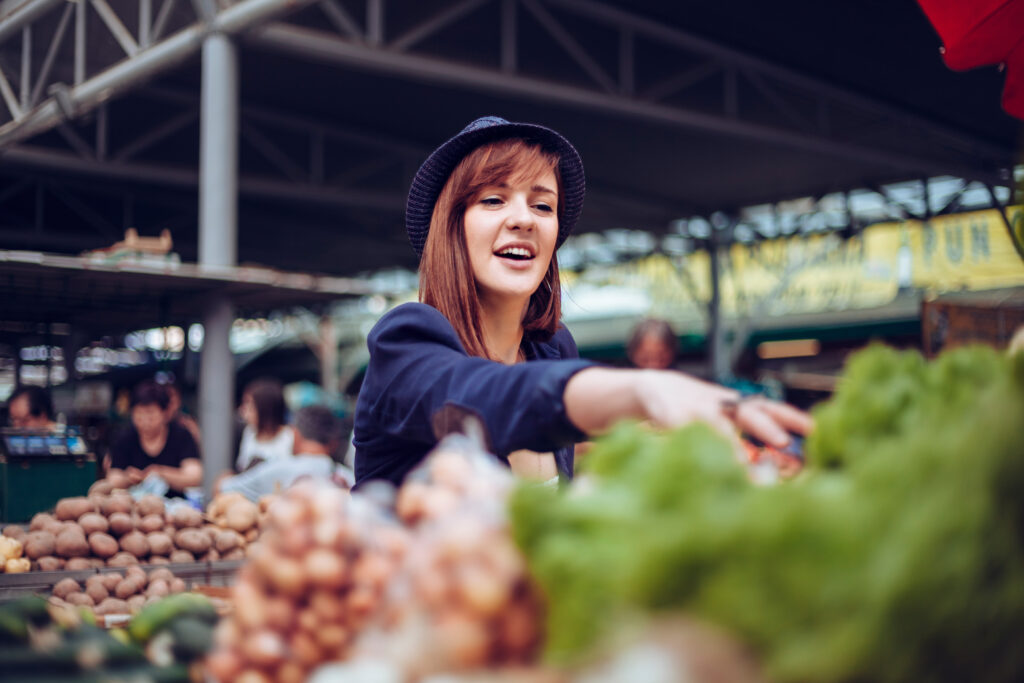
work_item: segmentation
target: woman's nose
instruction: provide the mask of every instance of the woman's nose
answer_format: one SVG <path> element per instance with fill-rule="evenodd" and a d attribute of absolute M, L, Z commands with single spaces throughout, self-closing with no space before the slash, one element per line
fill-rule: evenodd
<path fill-rule="evenodd" d="M 523 198 L 514 200 L 510 202 L 510 210 L 507 225 L 510 229 L 517 229 L 530 230 L 535 227 L 535 217 L 531 211 L 527 201 Z"/>

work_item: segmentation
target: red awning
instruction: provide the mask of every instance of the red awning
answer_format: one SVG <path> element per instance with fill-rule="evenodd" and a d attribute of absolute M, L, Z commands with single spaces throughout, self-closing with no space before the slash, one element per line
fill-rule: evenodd
<path fill-rule="evenodd" d="M 917 0 L 944 43 L 944 59 L 948 67 L 955 70 L 965 70 L 986 65 L 1005 64 L 1006 78 L 1002 101 L 1003 108 L 1011 115 L 1024 120 L 1024 0 Z"/>

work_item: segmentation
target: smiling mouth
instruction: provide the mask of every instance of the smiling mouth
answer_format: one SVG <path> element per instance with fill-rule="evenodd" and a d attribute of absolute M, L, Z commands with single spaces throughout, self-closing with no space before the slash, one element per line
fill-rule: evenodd
<path fill-rule="evenodd" d="M 509 247 L 496 252 L 495 255 L 502 258 L 519 261 L 527 261 L 536 258 L 528 249 L 520 247 Z"/>

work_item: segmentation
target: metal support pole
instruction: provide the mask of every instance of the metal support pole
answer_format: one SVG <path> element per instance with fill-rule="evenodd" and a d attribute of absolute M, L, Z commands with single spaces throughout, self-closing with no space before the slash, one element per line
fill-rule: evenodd
<path fill-rule="evenodd" d="M 721 309 L 721 299 L 720 284 L 721 276 L 718 229 L 712 224 L 708 247 L 710 265 L 711 295 L 708 305 L 708 313 L 709 327 L 707 339 L 708 343 L 710 366 L 712 377 L 715 381 L 723 381 L 729 374 L 729 356 L 725 348 L 724 332 Z"/>
<path fill-rule="evenodd" d="M 30 107 L 29 102 L 31 91 L 31 69 L 32 47 L 32 34 L 31 25 L 25 25 L 22 30 L 21 82 L 20 83 L 20 104 L 22 111 L 26 110 Z"/>
<path fill-rule="evenodd" d="M 86 4 L 85 0 L 80 0 L 76 5 L 74 44 L 74 73 L 73 77 L 75 86 L 79 85 L 85 81 L 86 67 Z"/>
<path fill-rule="evenodd" d="M 237 258 L 237 176 L 238 164 L 239 98 L 237 49 L 228 36 L 213 32 L 205 38 L 202 51 L 199 216 L 199 260 L 201 266 L 220 267 L 235 266 Z M 205 314 L 199 390 L 204 468 L 204 492 L 209 500 L 216 477 L 230 468 L 232 461 L 235 370 L 228 338 L 235 313 L 230 302 L 225 296 L 215 296 Z"/>
<path fill-rule="evenodd" d="M 228 36 L 221 34 L 212 34 L 205 39 L 202 50 L 202 58 L 199 214 L 199 259 L 201 265 L 234 266 L 237 260 L 237 205 L 238 183 L 239 95 L 237 49 Z"/>
<path fill-rule="evenodd" d="M 215 481 L 219 474 L 230 469 L 232 463 L 234 395 L 234 363 L 229 344 L 229 336 L 234 314 L 232 304 L 224 297 L 216 297 L 203 316 L 204 334 L 200 365 L 199 398 L 199 420 L 201 429 L 203 468 L 203 488 L 206 500 L 210 499 Z"/>

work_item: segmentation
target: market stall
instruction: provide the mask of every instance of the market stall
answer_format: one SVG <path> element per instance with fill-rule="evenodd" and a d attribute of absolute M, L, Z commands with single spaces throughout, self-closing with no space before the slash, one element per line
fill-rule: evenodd
<path fill-rule="evenodd" d="M 5 527 L 1 551 L 9 555 L 0 587 L 29 589 L 49 600 L 0 608 L 3 642 L 29 643 L 34 665 L 19 680 L 30 681 L 48 666 L 65 666 L 66 680 L 124 680 L 116 649 L 102 648 L 103 657 L 68 656 L 39 637 L 66 613 L 100 616 L 133 654 L 161 672 L 160 680 L 275 681 L 695 681 L 1020 680 L 1024 662 L 1017 640 L 1024 629 L 1020 445 L 1024 439 L 1024 358 L 981 347 L 958 349 L 927 362 L 919 354 L 875 347 L 852 359 L 832 400 L 820 407 L 805 452 L 776 452 L 750 445 L 741 461 L 724 440 L 699 423 L 667 434 L 624 424 L 592 446 L 580 476 L 564 489 L 518 481 L 470 435 L 449 435 L 398 490 L 382 484 L 351 493 L 324 482 L 304 481 L 258 506 L 222 498 L 205 511 L 154 509 L 159 501 L 100 486 L 88 497 L 63 501 L 30 529 Z M 200 565 L 161 564 L 178 558 L 152 541 L 160 534 L 188 547 Z M 209 641 L 197 650 L 177 619 L 204 622 Z M 226 598 L 218 610 L 205 600 L 172 595 L 185 584 Z M 40 532 L 57 532 L 57 548 L 38 548 Z M 59 626 L 61 643 L 75 642 L 75 627 Z M 222 558 L 242 546 L 245 558 L 227 566 Z M 42 571 L 45 557 L 65 563 L 52 571 Z M 152 608 L 170 616 L 155 625 Z M 203 588 L 221 582 L 231 590 Z"/>

